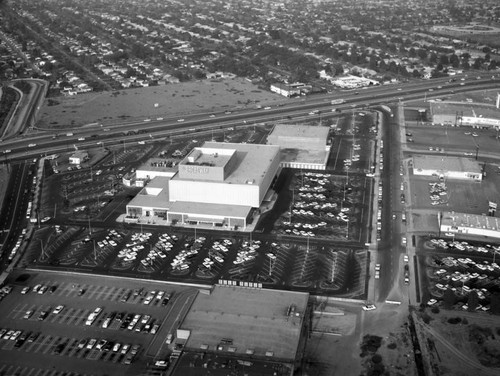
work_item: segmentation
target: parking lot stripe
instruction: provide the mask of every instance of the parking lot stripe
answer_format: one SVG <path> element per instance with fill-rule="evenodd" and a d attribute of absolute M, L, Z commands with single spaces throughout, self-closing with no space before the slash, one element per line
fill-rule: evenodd
<path fill-rule="evenodd" d="M 74 284 L 66 283 L 64 283 L 64 287 L 60 290 L 59 295 L 61 296 L 68 297 L 75 289 L 74 287 L 73 289 Z"/>
<path fill-rule="evenodd" d="M 36 372 L 36 369 L 32 368 L 28 368 L 30 369 L 25 369 L 23 373 L 22 374 L 26 376 L 30 376 L 32 373 Z"/>
<path fill-rule="evenodd" d="M 27 310 L 28 310 L 28 304 L 24 304 L 19 307 L 18 305 L 12 312 L 12 317 L 15 319 L 22 319 L 22 318 Z"/>
<path fill-rule="evenodd" d="M 50 342 L 50 341 L 52 337 L 50 336 L 44 336 L 42 340 L 39 342 L 37 348 L 33 351 L 36 353 L 37 353 L 44 347 L 46 343 Z"/>
<path fill-rule="evenodd" d="M 8 371 L 14 366 L 12 365 L 3 365 L 0 369 L 0 372 L 1 370 L 2 374 L 7 374 L 5 375 L 13 374 Z"/>
<path fill-rule="evenodd" d="M 53 349 L 53 347 L 57 342 L 58 341 L 59 337 L 55 336 L 57 337 L 53 337 L 48 341 L 47 341 L 44 348 L 41 352 L 44 354 L 45 354 L 52 351 Z"/>
<path fill-rule="evenodd" d="M 94 298 L 94 295 L 98 294 L 98 292 L 100 289 L 107 288 L 104 286 L 89 286 L 86 293 L 85 294 L 88 300 Z"/>
<path fill-rule="evenodd" d="M 117 301 L 124 293 L 125 289 L 119 288 L 112 288 L 116 291 L 112 291 L 114 292 L 110 293 L 111 297 L 110 300 L 115 301 Z"/>

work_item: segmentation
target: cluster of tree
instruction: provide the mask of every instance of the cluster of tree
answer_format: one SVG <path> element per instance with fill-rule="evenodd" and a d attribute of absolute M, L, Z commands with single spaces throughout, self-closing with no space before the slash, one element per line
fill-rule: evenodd
<path fill-rule="evenodd" d="M 449 289 L 444 291 L 443 300 L 443 305 L 445 309 L 450 309 L 459 301 L 453 290 Z M 472 290 L 469 294 L 467 298 L 467 310 L 470 312 L 474 312 L 479 307 L 480 301 L 479 297 L 476 291 Z M 490 297 L 490 312 L 493 314 L 500 315 L 500 293 L 493 293 Z"/>

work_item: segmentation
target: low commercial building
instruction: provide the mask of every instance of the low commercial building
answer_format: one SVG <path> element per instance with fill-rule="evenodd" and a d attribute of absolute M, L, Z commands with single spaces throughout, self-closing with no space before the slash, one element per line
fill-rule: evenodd
<path fill-rule="evenodd" d="M 288 97 L 298 96 L 304 93 L 305 94 L 309 93 L 312 89 L 312 86 L 301 83 L 288 84 L 282 83 L 275 83 L 270 86 L 271 91 L 283 96 Z"/>
<path fill-rule="evenodd" d="M 197 295 L 178 332 L 183 338 L 179 340 L 187 357 L 191 354 L 204 353 L 209 357 L 213 354 L 219 358 L 227 358 L 246 365 L 251 375 L 253 367 L 260 367 L 259 362 L 270 364 L 280 364 L 288 369 L 291 376 L 302 357 L 306 339 L 310 312 L 308 308 L 308 293 L 262 289 L 249 287 L 239 287 L 229 285 L 217 285 L 211 290 Z"/>
<path fill-rule="evenodd" d="M 135 173 L 137 179 L 146 180 L 150 180 L 158 176 L 168 177 L 170 178 L 174 176 L 177 170 L 174 162 L 167 160 L 163 158 L 151 158 L 138 168 Z"/>
<path fill-rule="evenodd" d="M 69 158 L 69 163 L 78 165 L 81 164 L 89 159 L 89 156 L 87 152 L 86 151 L 78 150 L 77 149 Z"/>
<path fill-rule="evenodd" d="M 328 145 L 329 128 L 321 126 L 313 126 L 297 124 L 277 124 L 267 138 L 267 144 L 274 145 L 278 145 L 281 149 L 281 167 L 301 169 L 306 169 L 325 170 L 330 152 L 330 145 Z"/>
<path fill-rule="evenodd" d="M 432 123 L 441 124 L 452 126 L 467 126 L 475 128 L 491 128 L 500 129 L 500 111 L 495 105 L 489 104 L 466 102 L 434 101 L 429 101 Z"/>
<path fill-rule="evenodd" d="M 209 224 L 217 226 L 245 228 L 252 214 L 252 210 L 258 208 L 269 197 L 268 193 L 279 171 L 279 146 L 207 142 L 201 147 L 194 148 L 178 165 L 178 170 L 172 177 L 156 176 L 127 206 L 127 215 L 132 216 L 161 216 L 170 223 Z"/>
<path fill-rule="evenodd" d="M 495 217 L 463 213 L 447 212 L 443 212 L 439 214 L 439 225 L 441 233 L 446 233 L 463 236 L 469 235 L 470 236 L 477 236 L 495 238 L 500 238 L 500 219 Z"/>
<path fill-rule="evenodd" d="M 480 164 L 473 159 L 469 158 L 449 157 L 445 156 L 415 155 L 413 158 L 413 171 L 414 175 L 427 176 L 435 176 L 444 179 L 455 179 L 470 180 L 479 182 L 482 181 L 482 170 Z"/>

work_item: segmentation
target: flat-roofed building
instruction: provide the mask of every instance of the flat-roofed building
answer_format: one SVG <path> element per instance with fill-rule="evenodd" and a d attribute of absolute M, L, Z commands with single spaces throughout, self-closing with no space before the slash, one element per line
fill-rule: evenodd
<path fill-rule="evenodd" d="M 177 169 L 172 162 L 163 158 L 152 158 L 147 160 L 144 164 L 137 168 L 135 174 L 136 179 L 150 180 L 158 176 L 168 177 L 172 177 L 176 173 Z"/>
<path fill-rule="evenodd" d="M 213 353 L 242 361 L 267 361 L 288 364 L 292 375 L 294 367 L 301 360 L 307 334 L 307 326 L 310 313 L 308 309 L 308 293 L 217 285 L 207 294 L 198 293 L 180 328 L 185 333 L 189 333 L 188 338 L 184 340 L 183 351 L 188 352 L 198 352 Z"/>
<path fill-rule="evenodd" d="M 462 236 L 478 236 L 485 237 L 500 238 L 500 219 L 495 217 L 463 213 L 447 212 L 441 212 L 438 219 L 439 221 L 440 231 L 443 233 L 449 233 Z"/>
<path fill-rule="evenodd" d="M 478 128 L 493 128 L 500 129 L 500 109 L 491 104 L 468 102 L 434 101 L 430 101 L 430 110 L 433 123 L 455 126 L 468 126 Z"/>
<path fill-rule="evenodd" d="M 445 156 L 421 155 L 415 155 L 413 158 L 413 171 L 414 175 L 429 176 L 436 176 L 440 178 L 470 180 L 482 182 L 482 170 L 480 164 L 476 161 L 470 158 L 450 157 Z"/>
<path fill-rule="evenodd" d="M 69 158 L 69 163 L 72 164 L 77 164 L 77 165 L 81 164 L 89 159 L 89 156 L 87 152 L 82 150 L 76 150 Z"/>
<path fill-rule="evenodd" d="M 220 226 L 245 228 L 254 208 L 259 208 L 266 196 L 279 170 L 279 146 L 207 142 L 201 147 L 194 148 L 178 165 L 178 172 L 170 178 L 157 176 L 127 205 L 127 215 L 132 216 L 148 216 L 158 212 L 170 223 L 204 223 Z"/>
<path fill-rule="evenodd" d="M 281 150 L 281 166 L 291 168 L 325 170 L 330 152 L 330 145 L 328 145 L 329 128 L 321 126 L 312 126 L 300 124 L 277 124 L 267 138 L 267 144 L 280 146 Z"/>

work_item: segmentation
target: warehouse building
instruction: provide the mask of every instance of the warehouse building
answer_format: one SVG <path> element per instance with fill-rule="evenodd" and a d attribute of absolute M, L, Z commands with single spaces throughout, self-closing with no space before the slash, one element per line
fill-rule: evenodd
<path fill-rule="evenodd" d="M 490 104 L 485 104 L 469 102 L 463 102 L 433 101 L 429 101 L 430 105 L 431 118 L 433 123 L 454 126 L 467 126 L 477 128 L 489 128 L 500 129 L 500 111 L 497 106 Z"/>
<path fill-rule="evenodd" d="M 270 364 L 278 364 L 289 371 L 279 373 L 293 375 L 294 370 L 301 360 L 307 335 L 310 312 L 308 308 L 308 293 L 262 289 L 220 284 L 209 290 L 198 293 L 188 313 L 177 331 L 177 343 L 181 343 L 186 359 L 180 359 L 177 368 L 182 375 L 184 370 L 183 363 L 189 364 L 192 354 L 204 353 L 207 359 L 216 356 L 219 360 L 226 359 L 246 365 L 250 374 L 272 375 L 275 370 Z M 206 374 L 201 366 L 198 372 L 190 368 L 196 374 Z"/>
<path fill-rule="evenodd" d="M 313 126 L 297 124 L 277 124 L 267 138 L 267 144 L 272 145 L 278 145 L 281 149 L 281 167 L 304 169 L 325 170 L 329 156 L 331 147 L 328 144 L 329 128 L 321 126 Z"/>
<path fill-rule="evenodd" d="M 500 238 L 500 223 L 499 218 L 489 216 L 450 212 L 442 212 L 439 216 L 439 225 L 441 233 L 445 233 L 463 236 L 469 235 L 470 236 L 479 236 L 483 237 Z"/>
<path fill-rule="evenodd" d="M 479 182 L 482 181 L 482 170 L 480 164 L 475 160 L 468 158 L 449 157 L 445 156 L 415 155 L 413 158 L 413 174 L 419 176 L 435 176 L 441 179 L 455 179 L 470 180 Z"/>
<path fill-rule="evenodd" d="M 273 195 L 270 189 L 279 171 L 279 146 L 207 142 L 201 147 L 194 148 L 179 164 L 177 172 L 171 177 L 157 175 L 127 206 L 127 215 L 132 217 L 143 216 L 156 216 L 166 219 L 168 223 L 195 224 L 201 223 L 230 228 L 245 228 L 252 215 L 252 211 L 258 208 Z"/>

